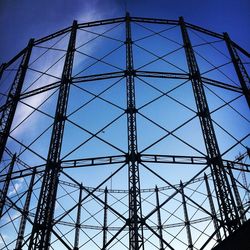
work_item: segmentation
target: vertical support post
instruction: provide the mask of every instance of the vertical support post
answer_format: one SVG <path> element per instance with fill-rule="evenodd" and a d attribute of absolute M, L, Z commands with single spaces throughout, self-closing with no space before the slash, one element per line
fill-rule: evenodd
<path fill-rule="evenodd" d="M 4 63 L 2 63 L 0 67 L 0 81 L 1 79 L 3 74 L 6 64 Z"/>
<path fill-rule="evenodd" d="M 24 236 L 26 225 L 27 219 L 29 212 L 30 203 L 33 190 L 33 188 L 36 172 L 37 171 L 33 170 L 33 173 L 31 177 L 30 182 L 28 189 L 26 198 L 25 202 L 21 219 L 19 226 L 18 236 L 17 238 L 15 250 L 22 250 L 23 240 L 24 242 Z"/>
<path fill-rule="evenodd" d="M 241 174 L 242 176 L 243 185 L 246 189 L 246 193 L 247 198 L 246 202 L 250 204 L 250 192 L 247 191 L 248 189 L 248 184 L 246 176 L 244 169 L 244 166 L 241 166 L 242 171 L 243 170 Z"/>
<path fill-rule="evenodd" d="M 241 85 L 243 93 L 245 97 L 249 107 L 250 109 L 250 78 L 239 56 L 236 49 L 233 45 L 229 36 L 228 33 L 224 33 L 224 39 L 226 43 L 232 61 L 237 75 Z"/>
<path fill-rule="evenodd" d="M 128 223 L 129 227 L 129 249 L 132 250 L 144 249 L 143 236 L 142 214 L 141 205 L 140 183 L 139 172 L 139 158 L 137 146 L 137 139 L 136 116 L 135 94 L 134 77 L 133 55 L 132 48 L 131 25 L 131 20 L 128 12 L 126 18 L 126 77 L 127 99 L 127 115 L 128 137 L 128 157 L 129 179 L 129 219 Z"/>
<path fill-rule="evenodd" d="M 67 51 L 64 64 L 59 91 L 57 104 L 53 127 L 47 160 L 45 171 L 41 188 L 39 199 L 29 244 L 29 250 L 38 249 L 40 250 L 45 249 L 49 249 L 53 224 L 53 220 L 56 202 L 56 198 L 59 179 L 60 167 L 60 156 L 64 130 L 65 120 L 67 119 L 66 115 L 71 78 L 75 48 L 77 26 L 77 22 L 74 20 L 72 28 Z"/>
<path fill-rule="evenodd" d="M 160 209 L 159 194 L 159 190 L 157 186 L 155 187 L 156 199 L 156 206 L 158 210 L 157 211 L 158 226 L 159 234 L 160 238 L 159 236 L 159 243 L 160 247 L 159 250 L 164 250 L 163 240 L 161 239 L 163 239 L 162 226 L 161 216 Z"/>
<path fill-rule="evenodd" d="M 184 193 L 183 183 L 180 180 L 180 192 L 182 196 L 182 200 L 184 212 L 184 216 L 186 229 L 188 242 L 188 249 L 193 250 L 192 236 L 191 234 L 190 221 L 188 216 L 188 212 L 187 208 L 186 201 Z"/>
<path fill-rule="evenodd" d="M 242 224 L 247 220 L 245 215 L 243 206 L 241 200 L 241 199 L 236 183 L 231 167 L 231 166 L 228 162 L 228 172 L 231 180 L 232 186 L 234 193 L 237 206 L 238 212 L 239 210 L 240 217 Z"/>
<path fill-rule="evenodd" d="M 214 228 L 216 232 L 216 236 L 217 242 L 220 242 L 221 240 L 221 236 L 220 234 L 218 222 L 216 212 L 213 201 L 213 199 L 211 191 L 209 184 L 208 178 L 205 172 L 204 176 L 205 184 L 206 184 L 207 194 L 209 202 L 211 212 L 212 216 L 213 224 L 214 224 Z"/>
<path fill-rule="evenodd" d="M 104 214 L 103 229 L 103 245 L 102 250 L 106 250 L 107 236 L 107 214 L 108 208 L 107 204 L 108 200 L 108 190 L 106 186 L 104 193 L 105 194 L 104 201 Z"/>
<path fill-rule="evenodd" d="M 1 161 L 10 131 L 11 127 L 13 121 L 20 95 L 28 67 L 30 57 L 32 50 L 34 39 L 31 39 L 27 47 L 18 70 L 17 71 L 15 78 L 8 95 L 6 102 L 6 107 L 1 116 L 0 121 L 0 161 Z"/>
<path fill-rule="evenodd" d="M 75 237 L 74 246 L 74 250 L 78 250 L 79 248 L 79 242 L 80 230 L 81 214 L 81 208 L 82 194 L 83 188 L 82 184 L 80 185 L 79 196 L 77 208 L 77 215 L 75 227 Z"/>
<path fill-rule="evenodd" d="M 9 166 L 8 173 L 7 173 L 3 188 L 2 189 L 0 195 L 0 219 L 2 216 L 3 210 L 4 208 L 7 195 L 9 187 L 10 181 L 11 181 L 11 177 L 13 170 L 16 159 L 16 154 L 14 154 L 11 161 Z"/>
<path fill-rule="evenodd" d="M 229 185 L 226 172 L 224 168 L 220 152 L 209 109 L 206 98 L 205 92 L 203 86 L 199 69 L 184 20 L 180 16 L 179 22 L 181 29 L 186 57 L 193 89 L 196 104 L 197 108 L 197 114 L 199 118 L 202 130 L 207 153 L 207 155 L 211 165 L 211 171 L 213 175 L 215 188 L 220 210 L 222 221 L 222 226 L 224 229 L 225 233 L 232 234 L 241 224 L 239 216 L 231 190 Z"/>

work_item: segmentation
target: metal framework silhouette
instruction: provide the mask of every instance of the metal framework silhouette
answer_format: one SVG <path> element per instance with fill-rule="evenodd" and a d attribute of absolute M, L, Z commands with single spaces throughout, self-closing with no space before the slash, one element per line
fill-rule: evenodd
<path fill-rule="evenodd" d="M 0 157 L 1 161 L 0 232 L 0 249 L 128 249 L 132 250 L 147 249 L 211 249 L 241 229 L 248 222 L 250 205 L 249 181 L 250 165 L 249 134 L 250 80 L 247 70 L 250 56 L 248 52 L 232 41 L 227 33 L 220 34 L 186 22 L 181 16 L 178 20 L 132 17 L 127 13 L 125 17 L 82 23 L 73 22 L 72 26 L 42 38 L 30 40 L 26 48 L 8 62 L 1 65 L 0 73 L 1 87 Z M 238 130 L 232 130 L 220 124 L 213 115 L 222 110 L 230 111 Z M 179 114 L 172 104 L 152 106 L 164 98 L 181 107 L 182 121 L 174 124 L 171 128 L 161 121 L 173 119 Z M 209 48 L 227 61 L 217 65 L 209 60 Z M 199 127 L 199 133 L 196 127 L 187 127 L 192 140 L 186 139 L 186 132 L 177 133 L 195 120 Z M 168 138 L 174 139 L 186 147 L 178 151 L 178 144 L 166 142 Z M 164 112 L 159 115 L 157 110 L 171 110 L 175 113 L 163 117 Z M 97 105 L 99 100 L 109 106 L 110 110 Z M 38 129 L 42 125 L 46 126 L 34 135 L 33 127 Z M 153 70 L 146 70 L 154 64 L 161 62 Z M 208 99 L 208 91 L 213 94 L 214 99 Z M 165 153 L 170 148 L 178 153 Z M 111 109 L 121 112 L 113 116 Z M 204 55 L 197 49 L 205 47 Z M 179 173 L 167 169 L 181 169 Z M 104 39 L 104 42 L 95 43 L 97 39 Z M 170 180 L 177 175 L 178 182 Z M 101 117 L 102 113 L 107 121 L 103 122 Z M 118 47 L 113 48 L 113 43 L 119 43 Z M 185 102 L 193 97 L 193 103 Z M 186 116 L 186 112 L 191 112 L 193 116 Z M 116 125 L 122 119 L 124 125 Z M 148 107 L 153 107 L 147 112 L 143 111 Z M 40 103 L 33 102 L 41 97 Z M 182 88 L 189 85 L 189 91 Z M 179 89 L 183 91 L 173 95 Z M 56 60 L 56 53 L 61 56 Z M 116 92 L 109 92 L 116 87 Z M 244 121 L 244 128 L 239 127 Z M 85 146 L 87 151 L 80 151 Z M 149 129 L 144 124 L 150 124 Z M 194 142 L 197 136 L 198 144 Z"/>

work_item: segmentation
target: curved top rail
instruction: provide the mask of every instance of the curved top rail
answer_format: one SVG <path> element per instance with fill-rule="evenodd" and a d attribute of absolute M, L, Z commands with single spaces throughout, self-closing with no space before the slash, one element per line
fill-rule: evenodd
<path fill-rule="evenodd" d="M 81 23 L 77 24 L 77 28 L 85 28 L 103 25 L 106 25 L 121 22 L 125 22 L 126 18 L 127 17 L 116 17 L 118 18 L 113 18 L 100 20 Z M 148 23 L 159 24 L 176 25 L 180 25 L 179 20 L 160 19 L 158 18 L 136 17 L 130 17 L 131 22 L 139 22 Z M 189 28 L 217 38 L 224 40 L 224 35 L 201 27 L 197 25 L 192 24 L 188 22 L 185 22 L 186 26 Z M 34 45 L 37 45 L 64 34 L 71 31 L 72 26 L 67 27 L 44 37 L 38 39 L 34 41 Z M 8 62 L 2 64 L 3 70 L 7 68 L 21 56 L 23 55 L 23 54 L 26 50 L 26 48 L 22 50 Z M 237 49 L 243 54 L 249 58 L 250 58 L 250 53 L 246 50 L 237 44 L 236 42 L 232 41 L 232 45 Z"/>

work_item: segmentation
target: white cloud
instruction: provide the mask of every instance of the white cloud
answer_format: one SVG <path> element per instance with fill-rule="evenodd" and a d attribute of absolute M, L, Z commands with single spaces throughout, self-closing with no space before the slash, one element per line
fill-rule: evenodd
<path fill-rule="evenodd" d="M 22 189 L 24 180 L 25 179 L 22 178 L 18 179 L 10 189 L 9 194 L 8 192 L 8 196 L 10 196 L 14 195 L 19 191 Z"/>
<path fill-rule="evenodd" d="M 27 132 L 27 129 L 32 130 L 30 129 L 35 129 L 38 121 L 36 118 L 35 120 L 33 114 L 22 124 L 16 128 L 17 124 L 18 125 L 34 111 L 34 109 L 38 108 L 54 90 L 51 91 L 47 91 L 40 94 L 36 95 L 23 99 L 17 108 L 13 125 L 12 129 L 14 129 L 12 132 L 12 136 L 17 136 L 23 133 Z M 36 61 L 35 65 L 31 65 L 31 68 L 47 73 L 54 76 L 59 77 L 62 71 L 61 69 L 63 60 L 57 64 L 51 69 L 48 72 L 48 68 L 59 58 L 54 58 L 53 54 L 44 58 L 43 56 Z M 43 87 L 54 82 L 58 81 L 58 79 L 50 77 L 50 76 L 38 74 L 37 77 L 42 77 L 36 81 L 32 87 L 28 88 L 25 92 L 27 92 L 38 88 Z M 27 74 L 24 85 L 28 86 L 34 82 L 34 78 L 32 78 L 32 75 Z M 34 51 L 33 59 L 34 58 L 38 57 L 41 53 Z M 23 103 L 30 105 L 32 107 L 29 107 Z M 46 101 L 50 103 L 50 100 Z M 66 45 L 66 40 L 65 43 Z"/>
<path fill-rule="evenodd" d="M 22 104 L 16 111 L 14 128 L 18 124 L 28 116 L 35 110 Z M 25 102 L 34 108 L 38 108 L 41 103 L 49 96 L 49 92 L 44 92 L 44 93 L 27 98 L 22 101 Z M 28 120 L 30 121 L 23 124 L 13 131 L 12 135 L 15 136 L 19 135 L 27 131 L 28 128 L 35 128 L 38 121 L 31 116 Z M 39 68 L 40 71 L 44 72 L 55 62 L 55 58 L 52 55 L 45 58 L 41 57 L 36 63 L 40 63 Z M 101 17 L 101 13 L 97 14 L 96 10 L 91 10 L 76 19 L 87 21 L 93 20 L 98 17 Z M 53 82 L 51 77 L 47 76 L 43 76 L 42 80 L 39 80 L 37 84 L 33 85 L 37 88 L 41 87 Z M 50 74 L 56 76 L 61 76 L 62 70 L 62 64 L 60 63 L 55 66 L 47 72 Z M 81 43 L 88 41 L 89 34 L 78 32 L 78 40 L 81 40 Z M 89 42 L 86 53 L 90 55 L 94 48 L 91 45 Z M 68 39 L 64 39 L 61 44 L 62 47 L 67 48 Z M 76 68 L 83 60 L 79 60 L 75 62 Z M 30 79 L 26 77 L 25 82 L 32 82 L 31 77 Z M 34 89 L 34 87 L 29 89 L 30 90 Z M 57 79 L 52 79 L 55 81 Z M 62 61 L 63 63 L 63 58 Z"/>
<path fill-rule="evenodd" d="M 7 241 L 9 238 L 9 236 L 5 234 L 0 233 L 0 245 L 4 244 L 4 241 Z"/>
<path fill-rule="evenodd" d="M 95 1 L 89 4 L 86 4 L 85 11 L 80 13 L 75 19 L 78 20 L 78 23 L 82 23 L 90 21 L 103 19 L 105 15 L 102 11 L 98 9 L 98 1 Z M 22 134 L 32 130 L 36 131 L 36 127 L 40 119 L 34 118 L 32 114 L 27 120 L 12 132 L 12 136 L 18 136 Z M 13 128 L 17 125 L 35 110 L 23 104 L 18 107 L 16 112 L 15 119 L 15 123 L 12 128 Z M 44 93 L 22 100 L 34 108 L 38 108 L 41 103 L 44 102 L 51 92 L 44 92 Z M 39 71 L 45 72 L 51 65 L 55 60 L 52 56 L 44 58 L 42 57 L 36 62 L 40 62 Z M 53 82 L 53 80 L 56 81 L 56 79 L 52 79 L 51 77 L 43 76 L 41 80 L 28 90 L 41 87 Z M 62 72 L 62 64 L 59 63 L 59 65 L 55 65 L 53 68 L 48 71 L 48 73 L 55 76 L 60 77 Z M 80 40 L 82 44 L 90 39 L 91 35 L 85 32 L 77 32 L 77 39 Z M 88 45 L 84 51 L 87 54 L 91 55 L 95 48 L 89 42 Z M 65 48 L 67 48 L 68 38 L 62 40 L 61 45 Z M 75 69 L 77 66 L 85 60 L 84 58 L 74 62 Z M 117 10 L 114 8 L 112 8 L 109 14 L 114 15 Z M 30 79 L 26 78 L 25 81 L 29 82 Z M 103 32 L 100 28 L 98 32 Z M 65 61 L 63 58 L 61 62 Z M 49 102 L 52 100 L 48 100 L 48 104 Z"/>

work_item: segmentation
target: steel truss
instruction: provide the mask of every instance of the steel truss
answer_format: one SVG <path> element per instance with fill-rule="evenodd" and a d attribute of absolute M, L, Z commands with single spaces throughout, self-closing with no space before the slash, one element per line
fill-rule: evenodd
<path fill-rule="evenodd" d="M 1 104 L 0 141 L 1 174 L 0 213 L 1 220 L 0 241 L 1 249 L 109 249 L 210 249 L 237 231 L 249 220 L 250 199 L 248 178 L 250 171 L 249 131 L 235 135 L 217 122 L 213 114 L 228 107 L 249 126 L 250 82 L 245 60 L 250 58 L 249 53 L 230 39 L 228 33 L 220 34 L 186 22 L 181 16 L 179 20 L 172 20 L 132 17 L 127 13 L 125 17 L 82 23 L 73 22 L 73 25 L 40 39 L 31 39 L 27 47 L 8 62 L 1 65 L 0 72 L 0 80 L 5 81 L 8 72 L 14 72 L 8 93 L 3 93 L 4 100 Z M 170 129 L 157 120 L 144 113 L 144 108 L 150 106 L 162 98 L 167 98 L 194 115 Z M 90 118 L 81 114 L 81 109 L 98 100 L 121 112 L 96 131 L 90 127 L 83 126 L 81 121 Z M 51 125 L 27 143 L 14 133 L 34 112 L 52 121 Z M 107 39 L 121 44 L 98 58 L 81 50 L 86 44 L 92 44 L 97 39 Z M 180 46 L 161 56 L 140 45 L 138 41 L 149 40 L 153 36 Z M 204 144 L 204 152 L 177 132 L 195 119 L 199 121 L 202 137 L 199 144 Z M 104 137 L 105 131 L 116 125 L 117 120 L 126 117 L 126 148 L 119 146 L 120 137 L 114 142 Z M 160 143 L 171 136 L 196 153 L 165 154 Z M 230 61 L 217 66 L 201 55 L 196 48 L 209 45 L 225 56 Z M 110 153 L 85 157 L 80 154 L 76 157 L 69 157 L 83 146 L 95 140 L 95 149 L 90 149 L 97 152 L 102 143 L 110 148 Z M 140 141 L 151 136 L 145 130 L 144 137 L 139 136 L 142 118 L 164 134 L 141 147 Z M 103 95 L 123 80 L 127 105 L 122 105 Z M 48 69 L 36 69 L 33 65 L 47 53 L 53 51 L 64 54 L 53 65 L 50 61 Z M 195 105 L 187 104 L 170 94 L 188 83 L 191 87 Z M 79 144 L 65 153 L 63 147 L 72 143 L 67 134 L 69 124 L 90 137 L 82 137 Z M 106 168 L 105 173 L 96 185 L 88 186 L 82 174 L 87 169 L 94 173 Z M 143 97 L 144 93 L 137 93 L 138 81 L 158 94 L 141 104 L 137 102 L 137 96 Z M 84 104 L 79 97 L 78 108 L 71 110 L 71 88 L 90 96 Z M 177 169 L 195 169 L 195 173 L 187 179 L 181 172 L 178 182 L 170 182 L 171 171 Z M 217 126 L 235 141 L 222 150 L 217 134 Z M 49 142 L 46 157 L 33 145 L 40 140 L 42 148 L 42 136 L 50 130 Z M 124 48 L 123 68 L 107 60 L 119 48 Z M 187 71 L 167 59 L 169 55 L 174 54 L 180 50 L 184 51 L 181 59 L 187 66 Z M 19 123 L 15 121 L 21 103 L 33 111 Z M 138 67 L 136 48 L 153 57 L 150 61 Z M 237 77 L 237 84 L 221 70 L 225 65 L 232 65 Z M 176 69 L 176 71 L 162 68 L 149 70 L 145 67 L 160 61 Z M 210 108 L 207 90 L 222 101 L 216 108 Z M 43 106 L 56 92 L 54 113 L 45 110 Z M 178 29 L 180 42 L 165 36 L 170 29 Z M 123 25 L 123 39 L 109 35 L 115 28 Z M 47 94 L 40 105 L 28 104 L 29 99 Z M 99 86 L 106 82 L 113 82 L 110 86 L 99 92 L 85 86 Z M 95 62 L 84 68 L 84 61 L 77 62 L 76 58 L 79 54 Z M 154 82 L 179 83 L 165 91 Z M 50 69 L 63 59 L 60 75 L 51 73 Z M 27 87 L 28 72 L 34 72 L 40 76 Z M 99 72 L 95 68 L 98 63 L 117 70 Z M 206 74 L 217 70 L 224 75 L 228 81 Z M 78 36 L 81 32 L 92 37 L 80 45 Z M 193 44 L 192 33 L 199 37 L 204 35 L 202 44 Z M 133 32 L 136 27 L 144 30 L 143 36 L 136 39 Z M 201 70 L 203 66 L 197 57 L 202 57 L 212 68 Z M 43 76 L 48 77 L 47 83 L 32 87 Z M 215 48 L 215 43 L 223 43 L 227 50 L 222 52 Z M 230 98 L 219 97 L 219 90 L 229 93 Z M 234 149 L 239 147 L 243 152 L 234 159 Z M 123 188 L 112 187 L 112 181 L 117 179 Z M 239 111 L 234 105 L 240 99 L 243 103 Z M 67 37 L 68 41 L 61 47 L 55 46 Z M 46 50 L 42 53 L 33 57 L 36 49 Z M 3 232 L 13 228 L 13 232 L 8 236 Z M 148 151 L 156 146 L 161 152 Z M 80 114 L 80 119 L 73 120 L 74 114 Z M 22 147 L 19 153 L 14 144 Z M 26 187 L 19 188 L 24 180 Z M 89 68 L 95 70 L 85 74 Z M 110 27 L 105 32 L 101 28 Z M 172 144 L 163 144 L 169 148 Z M 79 172 L 79 178 L 73 174 Z M 151 186 L 151 177 L 155 184 Z M 145 185 L 145 180 L 149 182 L 149 186 Z M 171 117 L 161 117 L 167 120 Z M 79 71 L 76 75 L 74 69 Z"/>

